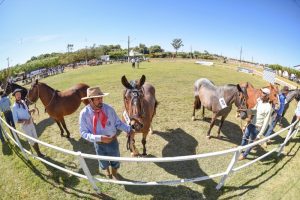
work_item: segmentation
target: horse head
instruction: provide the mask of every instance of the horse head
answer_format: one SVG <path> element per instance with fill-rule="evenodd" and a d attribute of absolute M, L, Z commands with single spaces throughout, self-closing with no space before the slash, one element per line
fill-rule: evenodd
<path fill-rule="evenodd" d="M 270 84 L 268 87 L 270 90 L 269 100 L 272 104 L 275 109 L 278 109 L 280 105 L 279 98 L 279 89 L 277 85 Z"/>
<path fill-rule="evenodd" d="M 243 119 L 245 119 L 247 116 L 247 114 L 245 110 L 248 108 L 247 105 L 248 94 L 247 93 L 248 81 L 246 84 L 242 86 L 239 84 L 237 84 L 237 88 L 238 92 L 235 94 L 237 94 L 235 100 L 235 104 L 239 111 L 239 116 Z"/>
<path fill-rule="evenodd" d="M 130 120 L 126 120 L 128 124 L 132 126 L 132 128 L 136 130 L 136 131 L 140 131 L 143 127 L 143 119 L 144 115 L 143 102 L 144 96 L 143 85 L 145 82 L 146 78 L 143 74 L 140 80 L 132 81 L 128 82 L 127 78 L 125 76 L 122 76 L 121 81 L 123 85 L 126 89 L 125 89 L 123 94 L 124 102 L 125 109 Z"/>
<path fill-rule="evenodd" d="M 36 103 L 36 101 L 37 101 L 39 97 L 39 93 L 38 80 L 36 80 L 31 86 L 31 87 L 28 91 L 26 98 L 26 99 L 30 105 Z"/>

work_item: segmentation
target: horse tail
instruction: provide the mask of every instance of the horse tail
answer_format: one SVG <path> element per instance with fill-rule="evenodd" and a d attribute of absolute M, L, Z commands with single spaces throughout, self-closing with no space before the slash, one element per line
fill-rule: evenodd
<path fill-rule="evenodd" d="M 152 117 L 153 118 L 154 117 L 156 113 L 156 109 L 159 103 L 156 99 L 155 101 L 154 107 L 154 111 Z"/>
<path fill-rule="evenodd" d="M 194 109 L 200 109 L 201 107 L 201 102 L 198 94 L 196 97 L 195 95 L 194 105 Z"/>

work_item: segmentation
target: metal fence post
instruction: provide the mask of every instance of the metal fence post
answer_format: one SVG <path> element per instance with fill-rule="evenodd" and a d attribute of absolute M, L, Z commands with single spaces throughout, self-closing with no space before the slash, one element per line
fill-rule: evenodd
<path fill-rule="evenodd" d="M 90 183 L 93 187 L 94 190 L 99 194 L 101 194 L 101 192 L 100 188 L 98 188 L 95 182 L 95 180 L 93 176 L 92 176 L 88 167 L 86 163 L 84 158 L 81 156 L 81 152 L 80 151 L 76 153 L 78 153 L 78 160 L 79 158 L 80 165 L 88 179 Z"/>
<path fill-rule="evenodd" d="M 237 161 L 241 153 L 241 149 L 239 148 L 234 154 L 232 158 L 230 163 L 229 164 L 225 173 L 226 173 L 221 179 L 219 183 L 216 187 L 217 191 L 218 190 L 224 185 L 225 181 L 229 175 L 232 171 L 234 165 Z"/>
<path fill-rule="evenodd" d="M 293 125 L 289 130 L 289 131 L 284 140 L 284 142 L 279 145 L 279 149 L 277 155 L 277 156 L 281 156 L 280 155 L 282 152 L 284 147 L 288 141 L 288 140 L 291 134 L 292 135 L 296 130 L 298 133 L 298 128 L 296 129 L 295 130 Z M 293 130 L 294 128 L 294 131 Z"/>

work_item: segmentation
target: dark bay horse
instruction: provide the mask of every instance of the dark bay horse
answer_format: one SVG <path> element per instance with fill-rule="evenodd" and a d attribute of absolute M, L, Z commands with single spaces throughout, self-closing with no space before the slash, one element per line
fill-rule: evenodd
<path fill-rule="evenodd" d="M 215 86 L 213 82 L 205 78 L 202 78 L 195 81 L 194 86 L 194 93 L 195 97 L 193 114 L 191 119 L 194 119 L 195 115 L 195 110 L 201 108 L 201 104 L 203 109 L 202 116 L 204 119 L 205 108 L 213 112 L 213 115 L 211 119 L 210 127 L 207 133 L 207 137 L 211 139 L 210 132 L 214 125 L 215 121 L 217 117 L 221 116 L 221 120 L 218 131 L 218 137 L 220 137 L 220 133 L 222 125 L 223 125 L 224 121 L 230 112 L 232 108 L 233 103 L 239 108 L 245 108 L 245 102 L 247 98 L 247 92 L 241 88 L 239 84 L 235 85 L 230 84 L 222 86 Z"/>
<path fill-rule="evenodd" d="M 42 102 L 45 107 L 46 112 L 54 119 L 59 127 L 61 132 L 61 136 L 63 136 L 64 130 L 67 132 L 67 138 L 70 138 L 70 133 L 67 128 L 65 123 L 64 116 L 69 115 L 76 111 L 80 105 L 81 101 L 81 98 L 86 96 L 88 85 L 81 83 L 77 84 L 74 86 L 66 90 L 61 92 L 54 89 L 44 83 L 39 82 L 38 83 L 38 79 L 31 87 L 28 91 L 27 98 L 29 102 L 34 103 L 40 98 Z M 87 105 L 88 101 L 83 102 Z"/>
<path fill-rule="evenodd" d="M 127 78 L 124 76 L 120 79 L 125 89 L 123 93 L 123 97 L 125 110 L 123 114 L 123 119 L 134 128 L 135 132 L 139 133 L 139 132 L 143 134 L 142 140 L 143 148 L 143 155 L 147 155 L 146 152 L 146 138 L 148 133 L 152 133 L 151 123 L 154 116 L 156 112 L 156 108 L 158 103 L 155 96 L 155 88 L 149 83 L 145 82 L 146 78 L 143 74 L 140 80 L 132 81 L 128 82 Z M 139 154 L 134 144 L 134 135 L 129 138 L 128 145 L 131 151 L 133 156 L 137 156 Z"/>

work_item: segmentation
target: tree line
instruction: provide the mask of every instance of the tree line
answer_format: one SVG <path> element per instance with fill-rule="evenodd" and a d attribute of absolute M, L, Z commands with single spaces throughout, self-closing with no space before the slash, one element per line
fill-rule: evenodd
<path fill-rule="evenodd" d="M 0 71 L 0 80 L 2 80 L 9 76 L 15 76 L 21 73 L 28 72 L 43 68 L 48 68 L 55 67 L 61 65 L 66 65 L 79 62 L 92 60 L 93 59 L 99 59 L 103 55 L 109 55 L 111 60 L 120 60 L 125 59 L 128 53 L 128 49 L 122 49 L 120 45 L 102 45 L 96 46 L 96 44 L 90 47 L 83 48 L 73 52 L 70 50 L 69 46 L 73 46 L 72 44 L 68 44 L 68 52 L 64 53 L 50 53 L 44 54 L 37 56 L 32 56 L 26 63 L 22 64 L 18 64 L 14 66 L 4 69 Z M 144 44 L 139 44 L 138 46 L 131 48 L 134 51 L 142 54 L 146 57 L 151 58 L 169 58 L 173 57 L 190 58 L 214 59 L 214 55 L 209 54 L 206 50 L 203 54 L 202 52 L 196 51 L 188 53 L 184 52 L 177 52 L 183 45 L 184 47 L 182 40 L 179 38 L 175 38 L 171 44 L 175 50 L 176 53 L 170 52 L 166 52 L 162 49 L 160 45 L 155 45 L 148 47 Z"/>

